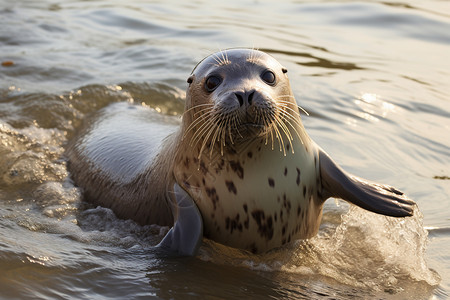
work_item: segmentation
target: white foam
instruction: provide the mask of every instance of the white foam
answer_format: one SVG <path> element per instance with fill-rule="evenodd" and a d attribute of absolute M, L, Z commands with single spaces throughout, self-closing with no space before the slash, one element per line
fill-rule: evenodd
<path fill-rule="evenodd" d="M 350 210 L 341 217 L 341 222 L 322 224 L 327 230 L 321 230 L 317 236 L 309 240 L 299 240 L 283 247 L 261 255 L 253 255 L 247 252 L 229 248 L 208 240 L 201 249 L 199 257 L 203 260 L 221 264 L 240 266 L 259 271 L 274 272 L 285 272 L 302 276 L 324 276 L 343 284 L 360 288 L 368 288 L 374 291 L 388 291 L 394 293 L 402 291 L 403 287 L 421 283 L 427 286 L 435 286 L 439 284 L 440 279 L 437 273 L 428 268 L 425 259 L 425 251 L 427 243 L 427 232 L 423 227 L 421 213 L 417 209 L 414 216 L 409 218 L 390 218 L 365 211 L 355 206 L 351 206 Z M 327 212 L 324 219 L 329 221 L 336 218 L 327 218 Z"/>

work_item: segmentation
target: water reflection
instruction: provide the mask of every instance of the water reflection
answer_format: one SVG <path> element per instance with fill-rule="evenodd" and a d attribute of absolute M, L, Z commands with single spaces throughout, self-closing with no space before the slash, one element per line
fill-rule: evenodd
<path fill-rule="evenodd" d="M 99 298 L 119 299 L 156 296 L 161 298 L 212 297 L 235 298 L 361 298 L 448 298 L 450 289 L 449 226 L 449 119 L 448 94 L 450 29 L 448 1 L 367 1 L 298 1 L 245 3 L 241 1 L 215 2 L 198 1 L 169 5 L 165 2 L 75 1 L 55 4 L 46 0 L 37 2 L 9 1 L 0 10 L 0 61 L 15 64 L 0 67 L 0 288 L 0 298 Z M 256 47 L 273 55 L 288 67 L 292 86 L 299 102 L 310 114 L 304 121 L 308 131 L 316 141 L 344 165 L 361 175 L 399 186 L 417 201 L 424 218 L 409 219 L 402 223 L 348 209 L 345 203 L 338 207 L 327 204 L 320 236 L 262 256 L 255 256 L 206 242 L 199 257 L 190 259 L 164 258 L 149 250 L 168 228 L 141 227 L 129 221 L 119 220 L 108 210 L 83 205 L 80 191 L 70 182 L 64 162 L 59 158 L 66 144 L 86 117 L 114 102 L 127 101 L 152 107 L 164 114 L 179 116 L 183 110 L 187 77 L 198 60 L 219 49 L 239 46 Z M 426 253 L 427 236 L 421 222 L 426 225 L 430 239 Z M 429 270 L 427 264 L 442 276 L 441 284 L 435 271 Z"/>
<path fill-rule="evenodd" d="M 396 113 L 397 109 L 395 105 L 386 101 L 382 100 L 382 96 L 378 95 L 374 93 L 363 93 L 359 98 L 354 101 L 355 104 L 360 107 L 362 111 L 357 114 L 360 118 L 373 122 L 379 122 L 379 117 L 384 118 L 388 118 L 390 113 Z"/>

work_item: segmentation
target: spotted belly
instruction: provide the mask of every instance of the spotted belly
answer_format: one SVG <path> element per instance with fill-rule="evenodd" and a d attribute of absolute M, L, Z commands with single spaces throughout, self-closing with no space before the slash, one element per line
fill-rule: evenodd
<path fill-rule="evenodd" d="M 293 152 L 284 153 L 261 146 L 248 151 L 231 160 L 221 156 L 215 159 L 198 161 L 194 158 L 184 157 L 184 163 L 187 167 L 190 163 L 197 168 L 191 168 L 192 173 L 185 172 L 180 179 L 181 184 L 190 194 L 198 206 L 204 220 L 204 233 L 205 237 L 229 246 L 248 250 L 257 253 L 277 247 L 297 239 L 308 238 L 316 234 L 320 223 L 322 208 L 318 199 L 318 165 L 316 152 L 306 151 L 302 144 Z"/>

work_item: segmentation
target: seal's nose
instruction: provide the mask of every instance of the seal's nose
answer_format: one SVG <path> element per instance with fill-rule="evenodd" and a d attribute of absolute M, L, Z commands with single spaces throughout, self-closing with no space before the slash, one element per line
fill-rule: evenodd
<path fill-rule="evenodd" d="M 252 104 L 253 98 L 255 91 L 253 90 L 249 91 L 241 91 L 235 92 L 235 95 L 237 99 L 239 102 L 240 106 L 243 106 L 245 103 L 247 107 L 248 106 L 250 106 Z"/>

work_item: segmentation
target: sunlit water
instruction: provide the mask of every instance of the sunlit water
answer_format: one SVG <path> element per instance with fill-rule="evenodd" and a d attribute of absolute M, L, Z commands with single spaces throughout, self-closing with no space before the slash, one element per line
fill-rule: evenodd
<path fill-rule="evenodd" d="M 192 298 L 361 299 L 445 299 L 450 297 L 450 38 L 450 4 L 446 1 L 245 1 L 153 1 L 0 1 L 0 233 L 0 297 L 7 299 L 83 299 Z M 269 52 L 286 66 L 297 101 L 310 115 L 302 118 L 311 137 L 347 170 L 360 176 L 393 185 L 405 192 L 418 203 L 418 210 L 413 218 L 393 219 L 366 212 L 343 202 L 327 201 L 319 236 L 257 256 L 205 240 L 198 256 L 193 258 L 168 257 L 152 248 L 169 229 L 156 226 L 139 226 L 128 220 L 118 220 L 109 209 L 91 207 L 82 201 L 82 193 L 73 184 L 61 157 L 66 143 L 90 114 L 113 102 L 133 101 L 177 118 L 182 113 L 187 77 L 197 62 L 212 51 L 236 46 L 253 47 Z"/>

